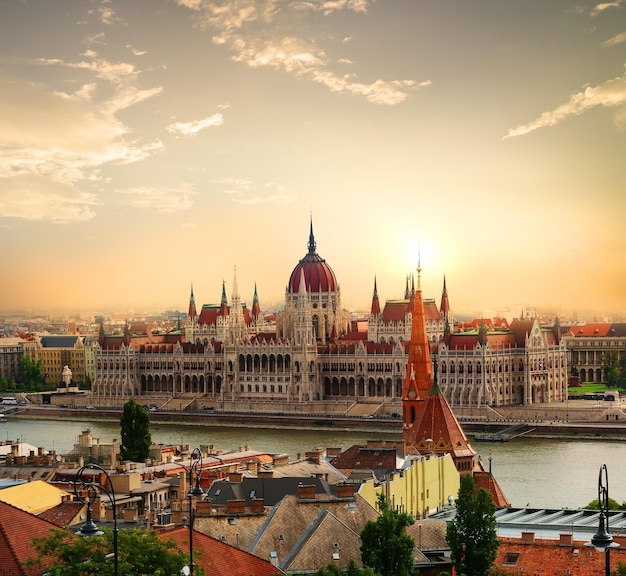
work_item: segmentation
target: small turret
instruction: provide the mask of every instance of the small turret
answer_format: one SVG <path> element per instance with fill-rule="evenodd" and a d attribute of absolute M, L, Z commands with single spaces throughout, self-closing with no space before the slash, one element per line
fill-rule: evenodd
<path fill-rule="evenodd" d="M 371 310 L 370 315 L 375 317 L 379 315 L 381 311 L 377 289 L 377 281 L 375 277 L 374 285 L 374 289 L 372 299 Z"/>

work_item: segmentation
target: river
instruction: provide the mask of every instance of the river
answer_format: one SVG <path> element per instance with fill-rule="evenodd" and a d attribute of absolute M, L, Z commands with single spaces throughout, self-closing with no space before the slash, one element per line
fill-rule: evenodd
<path fill-rule="evenodd" d="M 610 497 L 620 502 L 626 501 L 626 442 L 610 440 L 564 440 L 524 437 L 501 443 L 474 442 L 473 446 L 479 453 L 487 468 L 491 457 L 492 472 L 514 507 L 553 508 L 578 508 L 597 498 L 598 472 L 602 464 L 608 465 Z M 290 429 L 234 427 L 153 423 L 151 428 L 153 441 L 160 443 L 188 444 L 193 447 L 210 443 L 225 451 L 236 450 L 241 446 L 248 445 L 254 450 L 289 454 L 294 457 L 318 446 L 347 448 L 355 444 L 365 443 L 368 439 L 401 439 L 401 434 L 360 431 L 326 430 L 294 430 Z M 62 454 L 71 451 L 83 429 L 89 426 L 94 437 L 105 443 L 119 437 L 119 423 L 93 420 L 75 421 L 48 420 L 24 418 L 10 418 L 7 422 L 0 424 L 1 439 L 18 440 Z"/>

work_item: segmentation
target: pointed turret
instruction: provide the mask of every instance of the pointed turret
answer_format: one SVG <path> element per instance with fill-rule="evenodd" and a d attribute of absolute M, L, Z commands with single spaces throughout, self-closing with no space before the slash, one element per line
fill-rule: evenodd
<path fill-rule="evenodd" d="M 420 409 L 412 426 L 404 432 L 405 454 L 417 453 L 425 455 L 430 453 L 451 455 L 457 469 L 461 475 L 473 472 L 475 462 L 476 452 L 471 446 L 463 430 L 451 409 L 439 387 L 437 379 L 437 369 L 435 363 L 433 381 L 427 396 L 421 404 Z"/>
<path fill-rule="evenodd" d="M 191 320 L 193 320 L 197 317 L 197 313 L 193 289 L 193 285 L 192 283 L 191 288 L 189 303 L 188 316 Z"/>
<path fill-rule="evenodd" d="M 446 283 L 446 278 L 444 274 L 442 295 L 440 307 L 440 314 L 443 319 L 447 318 L 450 311 L 450 308 Z"/>
<path fill-rule="evenodd" d="M 308 253 L 311 254 L 315 254 L 316 252 L 316 243 L 314 237 L 312 221 L 312 216 L 311 214 L 310 223 L 310 232 L 308 244 Z"/>
<path fill-rule="evenodd" d="M 229 315 L 229 312 L 225 287 L 225 282 L 223 281 L 221 301 L 220 307 L 217 314 L 218 317 L 225 317 Z"/>
<path fill-rule="evenodd" d="M 372 299 L 371 309 L 370 316 L 377 316 L 381 313 L 379 299 L 377 289 L 377 281 L 375 276 L 374 289 Z"/>
<path fill-rule="evenodd" d="M 409 282 L 410 275 L 408 273 L 405 280 L 405 289 L 404 298 L 405 300 L 409 300 L 410 297 Z"/>
<path fill-rule="evenodd" d="M 261 312 L 259 302 L 257 291 L 257 286 L 255 281 L 254 290 L 253 303 L 251 313 L 251 315 L 254 320 L 258 320 L 261 316 Z"/>
<path fill-rule="evenodd" d="M 418 277 L 418 288 L 415 294 L 412 321 L 411 337 L 409 345 L 407 368 L 402 392 L 403 412 L 403 427 L 406 434 L 414 423 L 420 410 L 421 404 L 428 394 L 432 384 L 431 377 L 431 362 L 421 290 Z"/>

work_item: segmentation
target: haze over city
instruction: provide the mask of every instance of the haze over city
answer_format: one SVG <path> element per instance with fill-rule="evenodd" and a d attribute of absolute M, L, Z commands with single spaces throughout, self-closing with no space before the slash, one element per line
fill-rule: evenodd
<path fill-rule="evenodd" d="M 520 305 L 555 311 L 593 310 L 603 313 L 626 312 L 625 158 L 626 154 L 626 2 L 515 1 L 321 0 L 297 1 L 263 0 L 25 1 L 0 3 L 0 227 L 0 310 L 185 309 L 192 284 L 198 304 L 219 302 L 223 280 L 230 300 L 235 267 L 241 299 L 251 301 L 256 283 L 262 309 L 281 304 L 291 271 L 306 252 L 311 217 L 319 256 L 327 260 L 338 278 L 345 308 L 368 310 L 375 278 L 381 299 L 402 298 L 406 275 L 415 271 L 420 253 L 424 297 L 440 298 L 444 274 L 455 311 L 497 310 Z"/>

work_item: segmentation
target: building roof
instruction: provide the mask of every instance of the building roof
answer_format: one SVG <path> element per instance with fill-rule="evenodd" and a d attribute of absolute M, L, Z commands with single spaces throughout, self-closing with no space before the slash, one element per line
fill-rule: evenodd
<path fill-rule="evenodd" d="M 477 453 L 471 446 L 468 439 L 446 400 L 436 384 L 422 403 L 421 409 L 406 436 L 407 447 L 416 450 L 419 454 L 436 453 L 450 453 L 454 459 L 472 457 Z"/>
<path fill-rule="evenodd" d="M 83 343 L 85 338 L 84 336 L 70 335 L 48 335 L 39 337 L 40 345 L 45 348 L 75 348 L 78 343 Z"/>
<path fill-rule="evenodd" d="M 385 475 L 401 468 L 401 464 L 404 459 L 402 455 L 401 448 L 394 443 L 390 443 L 393 445 L 374 446 L 364 445 L 354 445 L 349 448 L 334 458 L 331 462 L 333 466 L 344 474 L 349 477 L 354 470 L 371 470 L 376 471 L 380 474 Z"/>
<path fill-rule="evenodd" d="M 4 576 L 39 576 L 42 572 L 42 566 L 25 567 L 24 564 L 27 560 L 36 558 L 36 554 L 31 544 L 32 538 L 46 538 L 55 526 L 49 522 L 23 510 L 4 502 L 0 501 L 0 573 Z"/>
<path fill-rule="evenodd" d="M 7 503 L 32 514 L 37 514 L 55 506 L 61 503 L 63 499 L 68 493 L 42 480 L 34 481 L 10 487 L 0 491 L 0 501 Z"/>
<path fill-rule="evenodd" d="M 195 563 L 203 568 L 207 574 L 214 576 L 274 576 L 282 571 L 277 569 L 272 563 L 249 553 L 232 545 L 206 535 L 194 529 L 193 536 L 193 543 Z M 181 551 L 189 552 L 189 529 L 182 527 L 169 531 L 163 532 L 162 536 L 173 540 Z"/>
<path fill-rule="evenodd" d="M 333 561 L 332 553 L 338 550 L 340 566 L 346 566 L 350 558 L 360 561 L 360 542 L 356 545 L 355 536 L 360 534 L 367 521 L 375 521 L 379 513 L 361 496 L 356 494 L 348 500 L 332 500 L 328 501 L 312 500 L 304 501 L 293 495 L 286 496 L 273 509 L 249 551 L 262 558 L 270 558 L 275 551 L 277 565 L 284 569 L 289 565 L 289 570 L 296 569 L 300 571 L 316 570 Z M 332 545 L 338 544 L 337 549 Z"/>
<path fill-rule="evenodd" d="M 493 565 L 504 570 L 509 570 L 511 574 L 540 574 L 544 576 L 561 576 L 565 574 L 570 574 L 576 576 L 590 576 L 604 573 L 605 563 L 605 555 L 597 552 L 591 547 L 586 546 L 586 541 L 572 540 L 570 535 L 564 535 L 556 540 L 541 540 L 501 538 L 496 560 Z M 621 542 L 620 547 L 611 549 L 611 558 L 614 567 L 619 562 L 626 562 L 626 550 L 623 539 L 617 539 L 616 542 Z"/>
<path fill-rule="evenodd" d="M 86 504 L 77 500 L 66 500 L 55 506 L 38 514 L 38 517 L 51 523 L 60 528 L 64 528 L 81 522 L 85 520 L 84 512 L 86 509 Z"/>
<path fill-rule="evenodd" d="M 250 505 L 252 500 L 262 498 L 266 506 L 275 506 L 285 495 L 290 494 L 294 495 L 298 493 L 298 487 L 303 484 L 303 477 L 257 478 L 244 477 L 241 482 L 219 480 L 212 483 L 208 492 L 208 496 L 212 503 L 217 506 L 224 505 L 230 500 L 246 500 L 246 505 Z M 326 480 L 319 478 L 306 478 L 306 484 L 315 486 L 315 495 L 328 497 L 332 496 L 332 488 Z"/>
<path fill-rule="evenodd" d="M 307 293 L 337 292 L 338 288 L 338 282 L 332 269 L 325 260 L 320 257 L 316 252 L 316 245 L 313 233 L 312 223 L 311 223 L 308 247 L 308 253 L 299 262 L 293 270 L 290 277 L 287 290 L 291 293 L 296 295 L 299 291 L 301 278 L 303 276 Z"/>

